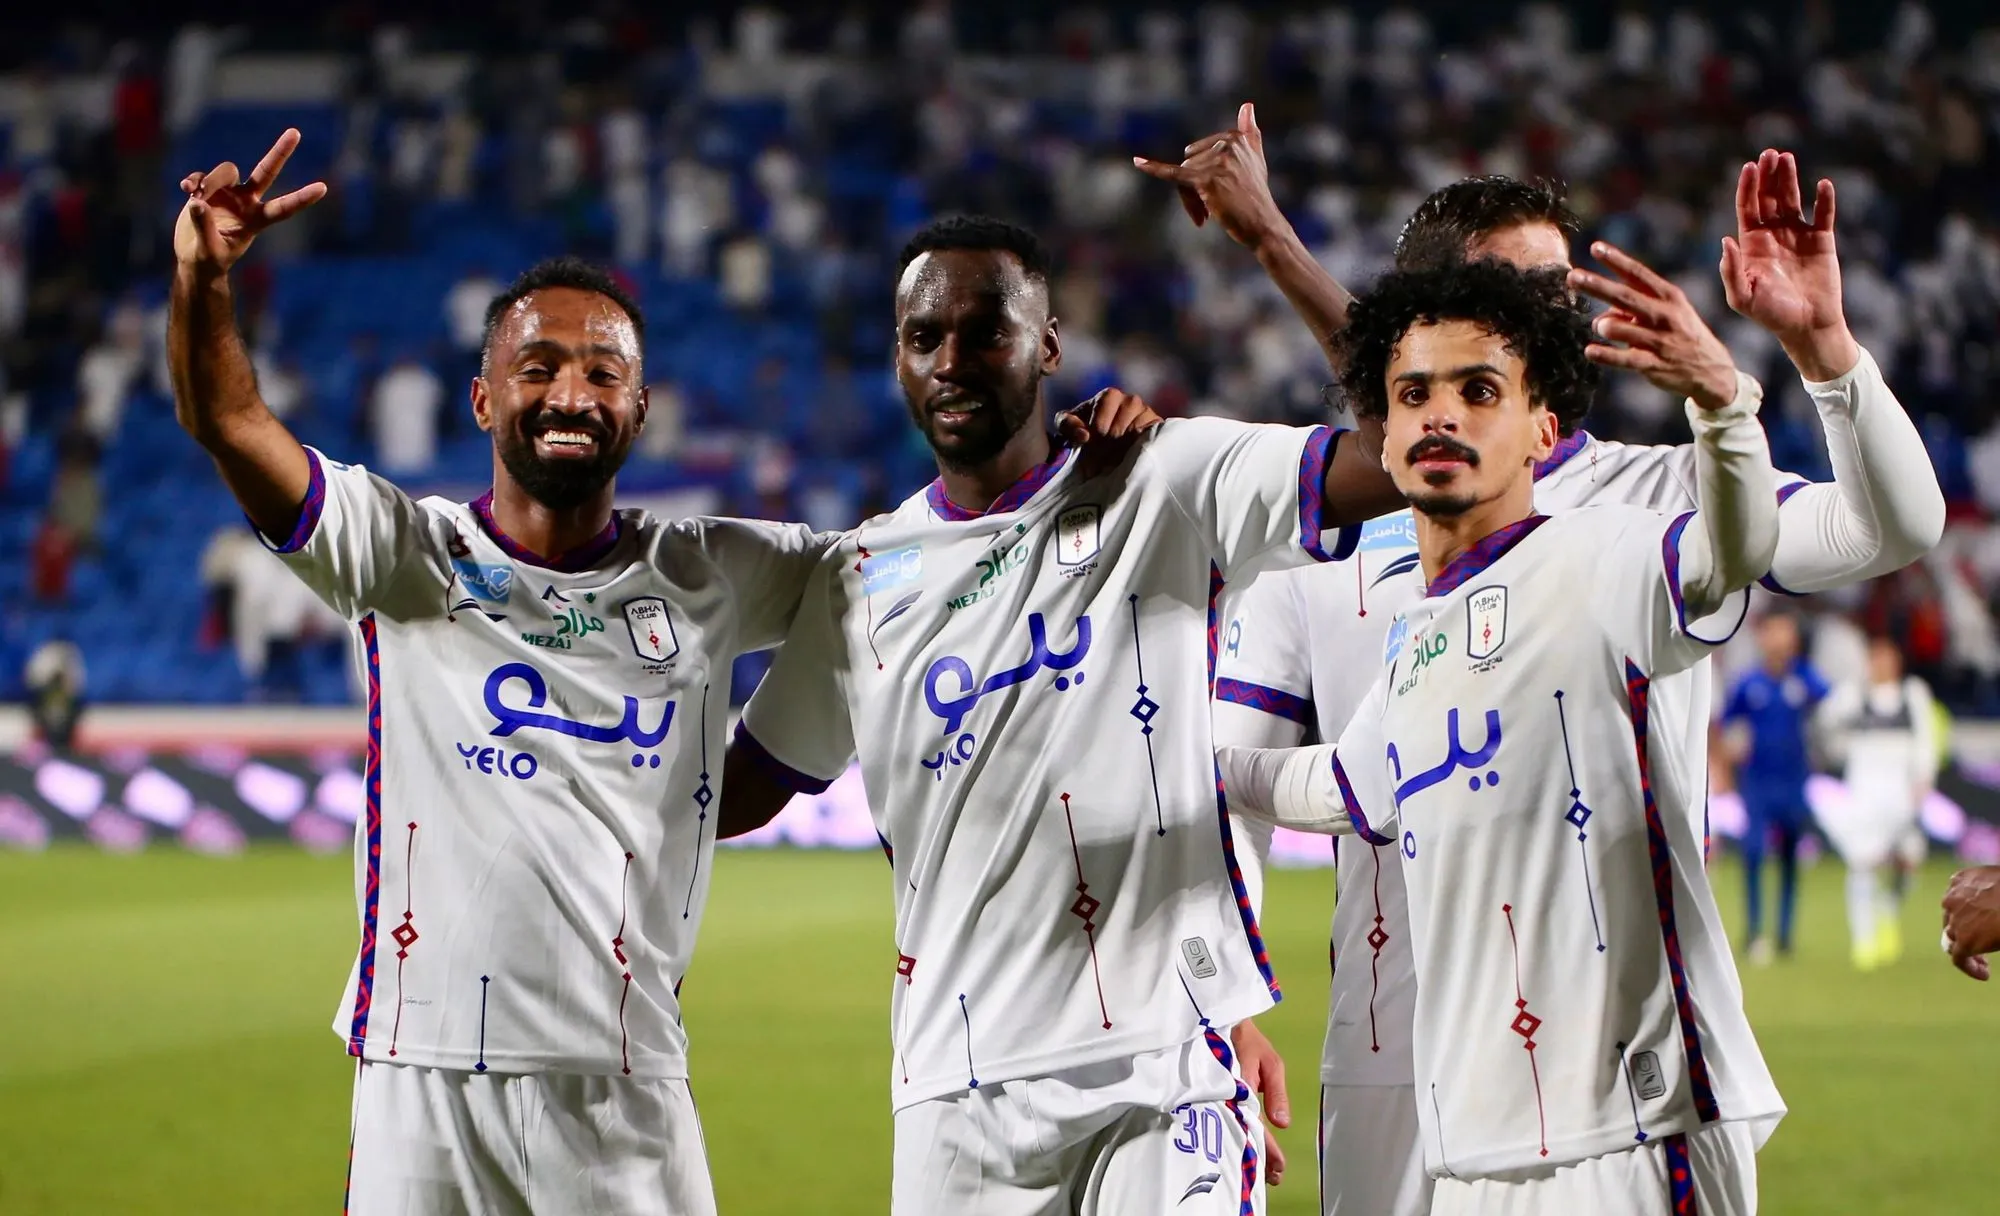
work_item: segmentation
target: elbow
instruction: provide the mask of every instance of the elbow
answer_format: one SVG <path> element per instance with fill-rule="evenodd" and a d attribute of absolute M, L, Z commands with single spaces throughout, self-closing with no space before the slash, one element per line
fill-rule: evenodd
<path fill-rule="evenodd" d="M 1942 538 L 1946 520 L 1946 503 L 1940 486 L 1934 475 L 1924 479 L 1921 486 L 1913 487 L 1904 510 L 1887 513 L 1882 530 L 1882 561 L 1888 563 L 1883 572 L 1902 568 L 1919 559 L 1936 547 Z"/>

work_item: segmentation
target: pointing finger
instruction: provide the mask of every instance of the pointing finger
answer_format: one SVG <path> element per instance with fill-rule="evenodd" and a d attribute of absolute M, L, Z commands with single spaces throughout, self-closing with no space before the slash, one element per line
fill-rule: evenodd
<path fill-rule="evenodd" d="M 287 128 L 278 138 L 253 169 L 246 183 L 252 191 L 260 195 L 270 186 L 299 144 L 301 137 L 297 128 Z"/>
<path fill-rule="evenodd" d="M 1758 212 L 1758 224 L 1766 226 L 1775 223 L 1778 218 L 1778 154 L 1773 149 L 1767 149 L 1760 154 L 1759 162 L 1760 182 L 1757 196 Z"/>
<path fill-rule="evenodd" d="M 1133 160 L 1134 166 L 1151 177 L 1162 180 L 1178 182 L 1184 178 L 1182 166 L 1166 162 L 1152 160 L 1134 155 Z"/>
<path fill-rule="evenodd" d="M 326 195 L 328 188 L 324 182 L 315 182 L 266 203 L 262 206 L 262 215 L 265 223 L 274 223 L 284 220 L 316 203 Z"/>
<path fill-rule="evenodd" d="M 1592 244 L 1592 253 L 1629 283 L 1662 300 L 1671 300 L 1674 289 L 1672 284 L 1636 258 L 1608 242 L 1599 241 Z"/>
<path fill-rule="evenodd" d="M 1758 225 L 1757 197 L 1759 186 L 1759 171 L 1756 162 L 1747 162 L 1740 169 L 1737 185 L 1735 205 L 1739 232 L 1747 232 Z"/>
<path fill-rule="evenodd" d="M 1574 290 L 1599 300 L 1621 310 L 1635 320 L 1656 322 L 1661 314 L 1661 301 L 1629 284 L 1613 280 L 1586 270 L 1572 269 L 1567 278 L 1568 285 Z"/>

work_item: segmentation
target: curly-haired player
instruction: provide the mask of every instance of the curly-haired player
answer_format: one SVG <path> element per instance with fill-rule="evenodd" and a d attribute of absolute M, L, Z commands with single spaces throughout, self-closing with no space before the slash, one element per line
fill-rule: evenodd
<path fill-rule="evenodd" d="M 1588 311 L 1570 295 L 1563 271 L 1554 268 L 1523 271 L 1500 261 L 1485 260 L 1457 266 L 1390 273 L 1350 310 L 1347 327 L 1335 338 L 1341 353 L 1341 385 L 1350 408 L 1360 417 L 1386 420 L 1391 406 L 1384 374 L 1409 330 L 1417 325 L 1434 326 L 1445 320 L 1471 322 L 1500 340 L 1522 362 L 1529 392 L 1553 416 L 1560 434 L 1571 434 L 1589 410 L 1600 378 L 1599 367 L 1584 354 L 1591 341 Z"/>
<path fill-rule="evenodd" d="M 1900 568 L 1938 541 L 1945 503 L 1918 431 L 1843 321 L 1830 182 L 1802 200 L 1797 164 L 1789 154 L 1767 151 L 1738 175 L 1736 233 L 1722 262 L 1724 294 L 1733 310 L 1768 332 L 1787 353 L 1819 415 L 1835 480 L 1821 485 L 1781 475 L 1780 541 L 1768 585 L 1800 592 L 1843 586 Z M 1337 960 L 1318 1071 L 1322 1216 L 1423 1216 L 1430 1211 L 1429 1184 L 1420 1158 L 1409 1032 L 1415 993 L 1399 850 L 1342 841 L 1328 954 Z M 1380 652 L 1387 624 L 1402 606 L 1421 597 L 1415 524 L 1407 513 L 1371 522 L 1348 565 L 1269 574 L 1248 585 L 1226 606 L 1214 711 L 1218 740 L 1252 747 L 1297 743 L 1309 730 L 1336 739 L 1367 687 L 1350 656 Z M 1181 166 L 1144 165 L 1250 250 L 1335 362 L 1350 298 L 1305 248 L 1271 198 L 1255 118 L 1246 105 L 1235 130 L 1207 137 Z M 1484 176 L 1447 184 L 1419 205 L 1396 244 L 1396 269 L 1417 270 L 1490 258 L 1525 268 L 1569 269 L 1579 227 L 1557 186 Z M 1713 381 L 1724 395 L 1735 381 L 1728 352 L 1681 290 L 1607 244 L 1590 250 L 1616 277 L 1574 270 L 1570 286 L 1614 305 L 1588 354 L 1605 366 L 1634 370 L 1677 398 L 1690 395 L 1694 380 Z M 1679 513 L 1694 507 L 1694 445 L 1655 446 L 1607 441 L 1577 427 L 1536 470 L 1536 506 L 1551 513 L 1608 501 Z M 1706 756 L 1712 664 L 1693 671 L 1683 706 L 1659 688 L 1651 706 L 1656 730 L 1678 733 L 1690 758 Z M 1288 1125 L 1283 1066 L 1260 1031 L 1245 1021 L 1231 1034 L 1246 1076 L 1264 1098 L 1271 1126 Z M 1256 862 L 1269 840 L 1244 824 L 1246 886 L 1258 890 Z M 1285 1163 L 1275 1138 L 1269 1160 L 1274 1183 Z"/>
<path fill-rule="evenodd" d="M 1334 748 L 1221 748 L 1217 756 L 1232 808 L 1285 826 L 1359 836 L 1400 854 L 1416 983 L 1411 1035 L 1421 1144 L 1435 1187 L 1432 1214 L 1754 1213 L 1756 1148 L 1785 1112 L 1749 1024 L 1704 862 L 1699 810 L 1707 775 L 1653 707 L 1742 622 L 1749 585 L 1767 570 L 1778 541 L 1778 506 L 1755 380 L 1738 374 L 1732 396 L 1702 385 L 1689 398 L 1698 510 L 1677 514 L 1609 503 L 1548 516 L 1535 511 L 1535 466 L 1556 451 L 1562 421 L 1581 414 L 1594 378 L 1582 354 L 1582 320 L 1558 280 L 1491 263 L 1390 275 L 1350 313 L 1344 381 L 1357 412 L 1385 417 L 1384 466 L 1411 504 L 1424 589 L 1392 622 L 1374 682 Z"/>

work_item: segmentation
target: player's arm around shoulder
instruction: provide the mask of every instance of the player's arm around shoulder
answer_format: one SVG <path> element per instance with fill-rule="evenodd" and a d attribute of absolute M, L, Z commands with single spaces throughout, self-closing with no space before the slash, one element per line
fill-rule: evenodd
<path fill-rule="evenodd" d="M 694 542 L 716 566 L 731 589 L 738 628 L 738 646 L 743 652 L 766 649 L 781 643 L 792 627 L 808 584 L 821 563 L 847 534 L 815 531 L 804 524 L 712 517 L 697 517 L 677 522 L 672 530 Z"/>
<path fill-rule="evenodd" d="M 831 542 L 818 559 L 803 589 L 789 629 L 771 667 L 744 710 L 726 754 L 717 832 L 720 839 L 751 832 L 770 822 L 796 794 L 823 792 L 851 762 L 855 748 L 848 699 L 844 574 L 854 564 L 859 550 L 850 535 Z"/>

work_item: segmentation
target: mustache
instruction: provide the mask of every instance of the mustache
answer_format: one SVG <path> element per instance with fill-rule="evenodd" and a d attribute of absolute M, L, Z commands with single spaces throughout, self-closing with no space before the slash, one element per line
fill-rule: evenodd
<path fill-rule="evenodd" d="M 1463 460 L 1469 467 L 1477 467 L 1480 462 L 1479 453 L 1470 446 L 1447 436 L 1434 434 L 1425 437 L 1411 446 L 1406 454 L 1406 462 L 1412 464 L 1425 460 L 1443 457 Z"/>

